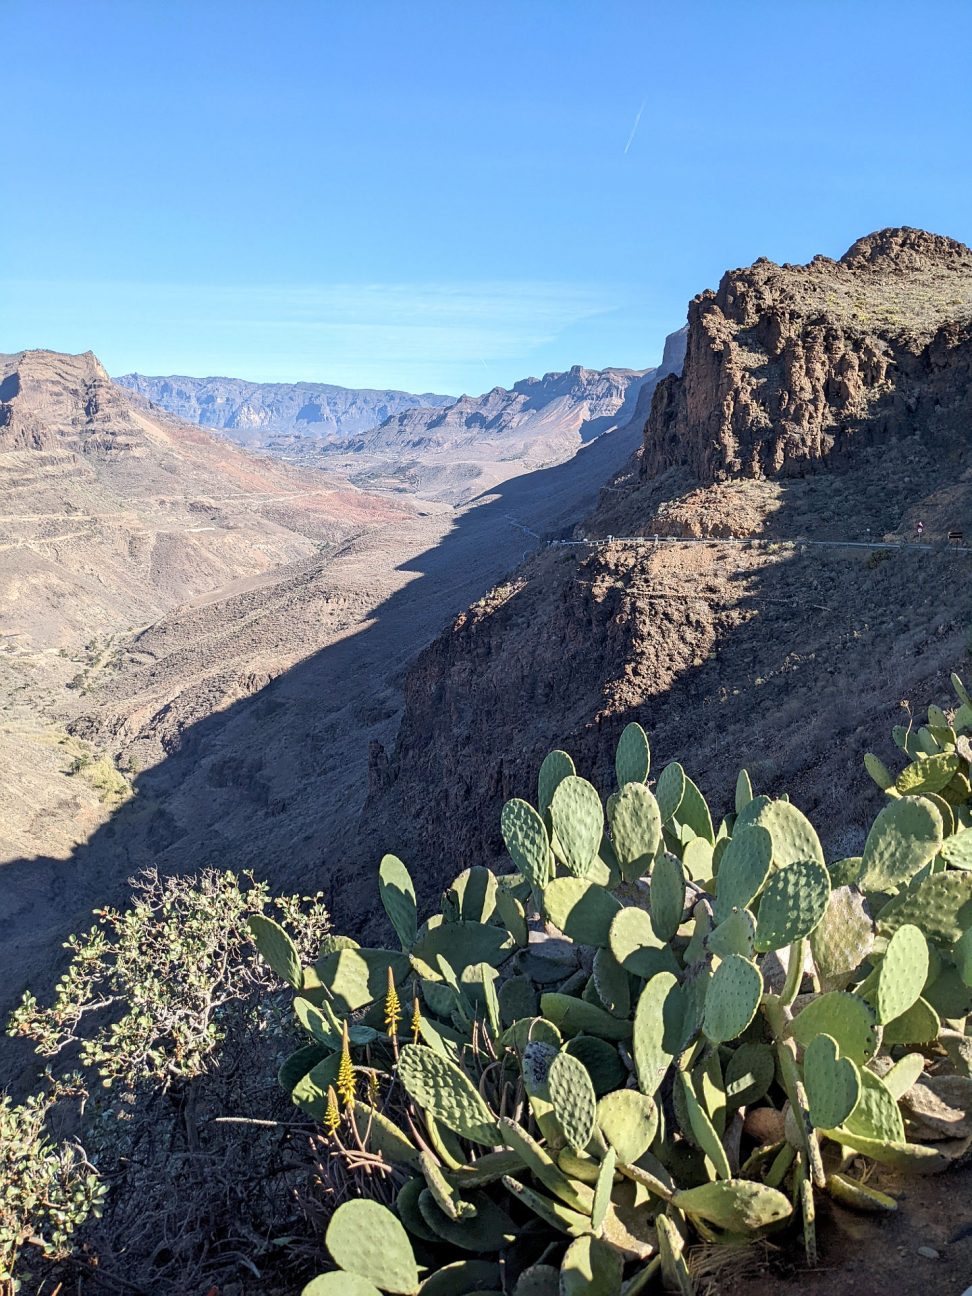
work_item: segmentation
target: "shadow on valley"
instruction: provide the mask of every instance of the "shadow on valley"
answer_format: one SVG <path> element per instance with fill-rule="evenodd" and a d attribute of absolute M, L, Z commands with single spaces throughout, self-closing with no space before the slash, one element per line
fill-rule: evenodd
<path fill-rule="evenodd" d="M 89 926 L 92 907 L 125 901 L 127 878 L 150 864 L 169 874 L 213 867 L 252 871 L 278 889 L 324 891 L 340 925 L 354 930 L 371 901 L 377 858 L 357 826 L 367 790 L 370 744 L 391 748 L 400 713 L 400 687 L 409 660 L 459 613 L 538 546 L 538 535 L 562 534 L 593 505 L 599 484 L 624 464 L 640 438 L 635 429 L 622 429 L 582 449 L 572 461 L 506 481 L 475 507 L 462 510 L 441 542 L 397 564 L 411 579 L 376 607 L 368 621 L 226 708 L 198 718 L 159 716 L 169 727 L 166 757 L 133 778 L 135 794 L 67 858 L 20 858 L 0 866 L 0 1010 L 4 1015 L 28 984 L 44 995 L 63 961 L 59 946 L 70 931 Z M 336 877 L 349 879 L 342 895 L 335 888 Z"/>
<path fill-rule="evenodd" d="M 462 867 L 499 857 L 498 810 L 511 794 L 533 798 L 538 761 L 555 745 L 570 749 L 581 771 L 609 790 L 614 742 L 626 722 L 637 718 L 652 735 L 655 772 L 669 759 L 681 759 L 721 814 L 741 766 L 748 766 L 760 791 L 789 791 L 840 853 L 851 853 L 877 797 L 860 764 L 865 749 L 891 757 L 888 734 L 903 698 L 922 706 L 946 700 L 948 670 L 962 668 L 972 613 L 970 560 L 944 551 L 867 553 L 794 547 L 783 542 L 797 536 L 857 539 L 901 530 L 911 504 L 888 483 L 911 483 L 932 537 L 959 520 L 972 532 L 968 463 L 947 461 L 915 442 L 864 454 L 855 468 L 782 481 L 754 507 L 752 533 L 780 542 L 777 547 L 546 548 L 447 636 L 434 636 L 539 544 L 523 527 L 547 536 L 565 533 L 593 504 L 595 487 L 625 462 L 633 440 L 597 441 L 568 463 L 508 481 L 477 507 L 461 512 L 443 541 L 399 565 L 414 578 L 378 605 L 368 623 L 290 668 L 249 696 L 181 727 L 165 759 L 136 776 L 136 794 L 67 859 L 18 859 L 0 868 L 1 960 L 6 1011 L 28 983 L 43 994 L 59 966 L 58 945 L 97 905 L 125 900 L 127 878 L 148 864 L 170 873 L 213 867 L 252 871 L 275 888 L 324 892 L 338 930 L 361 934 L 374 930 L 377 858 L 387 849 L 407 858 L 426 901 Z M 694 487 L 677 471 L 627 496 L 605 495 L 593 521 L 602 534 L 627 534 L 609 509 L 635 506 L 649 520 L 665 499 L 688 500 Z M 405 669 L 428 643 L 410 679 L 407 715 L 399 731 Z M 739 529 L 744 491 L 728 505 L 726 528 Z"/>

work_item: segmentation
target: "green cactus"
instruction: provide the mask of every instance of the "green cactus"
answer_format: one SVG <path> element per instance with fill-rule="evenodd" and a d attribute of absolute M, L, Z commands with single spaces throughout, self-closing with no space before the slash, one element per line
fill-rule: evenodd
<path fill-rule="evenodd" d="M 571 996 L 555 992 L 542 993 L 540 1002 L 542 1015 L 553 1023 L 566 1036 L 585 1033 L 607 1040 L 625 1040 L 631 1037 L 633 1028 L 631 1021 L 621 1021 L 602 1008 Z"/>
<path fill-rule="evenodd" d="M 847 886 L 834 886 L 822 919 L 810 936 L 812 954 L 824 990 L 845 988 L 853 978 L 857 970 L 872 952 L 875 939 L 875 926 L 867 910 L 863 895 Z"/>
<path fill-rule="evenodd" d="M 549 810 L 553 795 L 558 785 L 566 778 L 577 774 L 573 760 L 566 752 L 555 750 L 546 755 L 540 767 L 538 777 L 538 807 L 541 815 L 546 815 Z"/>
<path fill-rule="evenodd" d="M 756 950 L 763 952 L 782 948 L 811 934 L 824 915 L 831 892 L 829 875 L 824 864 L 808 859 L 802 859 L 789 863 L 772 874 L 763 890 L 760 901 L 755 942 Z"/>
<path fill-rule="evenodd" d="M 641 782 L 629 782 L 622 786 L 622 791 L 609 803 L 609 818 L 613 845 L 623 880 L 634 881 L 648 873 L 662 839 L 662 818 L 658 803 L 652 793 Z"/>
<path fill-rule="evenodd" d="M 516 1152 L 523 1164 L 547 1191 L 574 1210 L 590 1215 L 593 1205 L 593 1194 L 590 1187 L 567 1176 L 539 1143 L 517 1123 L 504 1117 L 499 1123 L 503 1140 L 512 1151 Z"/>
<path fill-rule="evenodd" d="M 561 1264 L 559 1283 L 560 1296 L 621 1296 L 622 1258 L 616 1249 L 594 1237 L 584 1236 L 574 1240 L 567 1249 Z"/>
<path fill-rule="evenodd" d="M 928 978 L 929 952 L 926 940 L 920 929 L 912 924 L 904 924 L 893 933 L 884 954 L 873 975 L 873 987 L 868 992 L 867 983 L 857 991 L 875 1007 L 878 1024 L 887 1024 L 907 1012 L 919 998 Z"/>
<path fill-rule="evenodd" d="M 547 1080 L 554 1114 L 570 1147 L 579 1152 L 585 1149 L 593 1136 L 596 1117 L 596 1098 L 589 1074 L 579 1060 L 562 1050 L 551 1060 Z"/>
<path fill-rule="evenodd" d="M 817 833 L 810 822 L 797 807 L 788 801 L 780 799 L 769 802 L 760 808 L 753 822 L 767 829 L 770 833 L 773 845 L 773 867 L 779 869 L 800 861 L 813 861 L 821 865 L 825 863 L 824 855 Z"/>
<path fill-rule="evenodd" d="M 648 979 L 660 971 L 678 971 L 678 966 L 669 945 L 657 936 L 648 913 L 644 910 L 633 906 L 624 908 L 613 918 L 609 934 L 608 946 L 616 962 L 630 974 Z"/>
<path fill-rule="evenodd" d="M 497 1145 L 501 1140 L 494 1116 L 478 1091 L 460 1068 L 440 1057 L 431 1048 L 421 1044 L 407 1044 L 401 1051 L 398 1063 L 398 1075 L 410 1096 L 449 1129 L 473 1142 L 489 1147 Z"/>
<path fill-rule="evenodd" d="M 263 914 L 254 914 L 248 921 L 248 925 L 260 953 L 278 977 L 295 989 L 301 988 L 303 976 L 301 961 L 298 951 L 294 943 L 280 924 Z"/>
<path fill-rule="evenodd" d="M 756 965 L 740 954 L 731 953 L 725 956 L 713 973 L 707 985 L 702 1029 L 707 1038 L 716 1044 L 732 1040 L 743 1034 L 755 1016 L 763 991 L 763 978 Z"/>
<path fill-rule="evenodd" d="M 379 871 L 379 890 L 381 901 L 404 950 L 410 949 L 415 940 L 417 929 L 417 907 L 414 885 L 406 866 L 395 855 L 387 854 L 381 860 Z"/>
<path fill-rule="evenodd" d="M 874 1009 L 866 1001 L 851 993 L 834 990 L 814 998 L 801 1009 L 794 1018 L 791 1029 L 792 1037 L 805 1049 L 817 1034 L 827 1034 L 835 1040 L 841 1054 L 861 1066 L 873 1056 L 877 1049 L 880 1037 Z"/>
<path fill-rule="evenodd" d="M 473 1207 L 474 1213 L 453 1220 L 441 1208 L 431 1192 L 426 1188 L 418 1197 L 419 1209 L 425 1224 L 440 1240 L 460 1249 L 480 1254 L 487 1254 L 500 1251 L 516 1237 L 516 1227 L 508 1214 L 484 1193 L 471 1193 L 468 1204 Z"/>
<path fill-rule="evenodd" d="M 716 891 L 715 914 L 719 922 L 727 918 L 734 908 L 746 908 L 759 893 L 769 873 L 773 856 L 773 840 L 767 828 L 760 825 L 752 825 L 735 831 L 720 860 Z"/>
<path fill-rule="evenodd" d="M 676 977 L 669 972 L 660 972 L 650 980 L 639 997 L 633 1024 L 633 1052 L 639 1088 L 646 1097 L 653 1097 L 672 1063 L 684 1047 L 685 1014 L 684 997 Z"/>
<path fill-rule="evenodd" d="M 908 797 L 894 800 L 879 813 L 867 837 L 858 884 L 866 892 L 887 892 L 905 884 L 936 855 L 942 844 L 943 830 L 941 816 L 936 807 L 926 799 Z"/>
<path fill-rule="evenodd" d="M 615 764 L 618 785 L 621 790 L 629 783 L 643 785 L 647 780 L 650 769 L 650 743 L 644 730 L 636 721 L 625 726 L 617 746 Z"/>
<path fill-rule="evenodd" d="M 501 831 L 506 848 L 515 866 L 529 882 L 535 894 L 539 895 L 549 878 L 551 854 L 547 829 L 542 818 L 528 802 L 515 798 L 506 802 L 501 813 Z"/>
<path fill-rule="evenodd" d="M 840 1057 L 837 1042 L 829 1035 L 821 1033 L 813 1038 L 805 1050 L 803 1068 L 804 1082 L 808 1098 L 810 1119 L 815 1127 L 823 1129 L 834 1128 L 843 1124 L 855 1109 L 861 1094 L 861 1078 L 857 1067 L 850 1058 Z"/>
<path fill-rule="evenodd" d="M 951 871 L 927 876 L 915 886 L 889 901 L 877 914 L 879 936 L 889 936 L 904 925 L 916 925 L 928 940 L 946 949 L 954 945 L 972 923 L 972 873 Z"/>
<path fill-rule="evenodd" d="M 629 1164 L 636 1162 L 648 1149 L 655 1137 L 658 1127 L 658 1111 L 652 1099 L 637 1090 L 624 1088 L 605 1095 L 598 1101 L 596 1117 L 597 1124 L 608 1143 L 615 1151 L 619 1160 Z"/>
<path fill-rule="evenodd" d="M 651 924 L 658 939 L 664 942 L 670 941 L 677 931 L 682 919 L 685 902 L 686 885 L 684 872 L 680 859 L 665 851 L 656 860 L 650 876 L 650 912 Z"/>
<path fill-rule="evenodd" d="M 418 1271 L 411 1244 L 401 1223 L 391 1211 L 379 1203 L 364 1199 L 343 1202 L 331 1218 L 325 1237 L 326 1244 L 335 1263 L 344 1271 L 364 1279 L 386 1292 L 407 1296 L 417 1290 L 419 1283 Z"/>
<path fill-rule="evenodd" d="M 550 922 L 575 943 L 606 947 L 612 921 L 622 907 L 619 901 L 605 888 L 579 877 L 566 876 L 552 879 L 544 889 L 543 898 L 544 909 Z"/>
<path fill-rule="evenodd" d="M 564 864 L 575 877 L 583 877 L 591 872 L 602 838 L 604 827 L 604 810 L 596 790 L 588 781 L 576 775 L 569 775 L 558 783 L 551 800 L 550 811 L 554 831 L 564 853 Z"/>

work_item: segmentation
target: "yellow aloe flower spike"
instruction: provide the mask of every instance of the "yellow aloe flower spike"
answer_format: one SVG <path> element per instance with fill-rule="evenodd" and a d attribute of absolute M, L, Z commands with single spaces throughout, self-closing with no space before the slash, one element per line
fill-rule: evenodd
<path fill-rule="evenodd" d="M 344 1106 L 349 1108 L 355 1100 L 356 1080 L 350 1054 L 347 1022 L 344 1022 L 342 1049 L 337 1078 L 337 1092 Z"/>
<path fill-rule="evenodd" d="M 324 1119 L 324 1125 L 329 1137 L 337 1131 L 341 1121 L 337 1095 L 333 1086 L 328 1086 L 327 1102 Z"/>
<path fill-rule="evenodd" d="M 387 1032 L 392 1038 L 396 1037 L 398 1024 L 402 1016 L 402 1010 L 391 967 L 387 969 L 388 985 L 385 1008 L 385 1023 Z"/>

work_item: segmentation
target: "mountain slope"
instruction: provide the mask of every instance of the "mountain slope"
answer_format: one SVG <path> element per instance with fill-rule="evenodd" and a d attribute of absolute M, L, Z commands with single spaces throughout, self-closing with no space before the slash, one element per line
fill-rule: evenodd
<path fill-rule="evenodd" d="M 957 526 L 972 534 L 970 363 L 972 359 L 972 254 L 960 244 L 916 231 L 894 230 L 862 239 L 840 263 L 816 259 L 809 267 L 757 265 L 725 275 L 719 289 L 692 302 L 684 372 L 658 385 L 645 431 L 640 470 L 617 478 L 579 533 L 589 537 L 660 535 L 668 542 L 546 548 L 466 613 L 417 659 L 405 683 L 406 708 L 393 752 L 375 755 L 372 795 L 361 823 L 370 840 L 413 861 L 431 891 L 460 866 L 500 859 L 499 809 L 510 795 L 532 796 L 538 763 L 549 748 L 565 744 L 583 770 L 610 791 L 612 746 L 626 721 L 639 719 L 653 735 L 656 770 L 670 759 L 682 760 L 718 809 L 726 809 L 738 768 L 748 765 L 760 790 L 789 792 L 831 835 L 830 848 L 847 854 L 859 847 L 854 826 L 874 810 L 875 791 L 861 767 L 861 755 L 899 719 L 902 698 L 920 705 L 946 699 L 948 670 L 967 670 L 972 607 L 972 559 L 943 547 L 873 551 L 844 548 L 839 542 L 911 538 L 920 517 L 932 539 Z"/>
<path fill-rule="evenodd" d="M 369 430 L 403 410 L 415 407 L 445 408 L 456 398 L 427 392 L 419 395 L 393 390 L 351 389 L 324 383 L 261 383 L 223 377 L 196 378 L 179 375 L 152 377 L 134 372 L 117 377 L 114 381 L 182 419 L 223 432 L 229 439 L 251 448 L 286 447 L 305 438 L 317 443 L 340 442 Z"/>
<path fill-rule="evenodd" d="M 564 461 L 584 445 L 608 431 L 630 428 L 633 450 L 641 425 L 635 421 L 639 399 L 650 393 L 659 379 L 680 366 L 679 333 L 668 345 L 667 358 L 659 368 L 640 371 L 622 369 L 590 370 L 577 366 L 565 372 L 524 379 L 509 389 L 497 387 L 479 397 L 463 396 L 447 409 L 414 409 L 401 412 L 369 432 L 353 439 L 336 459 L 358 484 L 398 483 L 426 497 L 460 501 L 488 489 L 517 472 Z"/>

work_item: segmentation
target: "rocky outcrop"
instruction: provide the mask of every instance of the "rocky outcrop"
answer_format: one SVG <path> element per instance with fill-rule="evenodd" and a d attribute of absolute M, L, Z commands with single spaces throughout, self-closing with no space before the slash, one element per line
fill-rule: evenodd
<path fill-rule="evenodd" d="M 250 447 L 264 447 L 293 439 L 339 443 L 374 428 L 401 411 L 417 407 L 443 408 L 453 404 L 454 397 L 432 393 L 414 394 L 395 390 L 351 389 L 329 384 L 307 382 L 289 383 L 261 383 L 225 377 L 196 378 L 178 375 L 153 377 L 131 372 L 114 379 L 118 384 L 141 395 L 155 405 L 186 420 L 223 432 L 229 439 Z"/>
<path fill-rule="evenodd" d="M 606 795 L 613 788 L 612 749 L 625 722 L 638 719 L 652 734 L 656 774 L 668 759 L 683 760 L 719 812 L 727 808 L 738 769 L 747 765 L 761 791 L 787 792 L 827 830 L 849 831 L 852 839 L 826 839 L 840 855 L 860 850 L 853 827 L 873 817 L 875 792 L 861 766 L 861 753 L 882 743 L 906 697 L 919 706 L 948 696 L 947 671 L 964 667 L 972 594 L 967 558 L 941 550 L 868 552 L 830 546 L 801 548 L 794 540 L 911 538 L 918 517 L 936 540 L 956 526 L 972 531 L 971 373 L 972 253 L 952 241 L 914 231 L 887 231 L 859 241 L 840 263 L 818 257 L 808 267 L 758 264 L 726 275 L 717 291 L 703 294 L 690 305 L 684 375 L 664 378 L 656 389 L 637 471 L 621 473 L 576 533 L 583 536 L 756 537 L 765 545 L 611 544 L 545 549 L 460 617 L 416 659 L 406 679 L 404 716 L 389 761 L 376 752 L 369 802 L 361 824 L 371 849 L 402 853 L 431 891 L 463 866 L 502 862 L 499 811 L 508 796 L 534 797 L 537 767 L 548 749 L 562 745 Z"/>
<path fill-rule="evenodd" d="M 727 272 L 716 291 L 706 291 L 690 302 L 686 358 L 683 375 L 659 383 L 646 430 L 641 472 L 646 479 L 677 465 L 687 467 L 704 483 L 739 476 L 799 475 L 861 444 L 876 444 L 917 432 L 935 443 L 947 443 L 969 426 L 972 409 L 972 250 L 953 240 L 914 229 L 887 229 L 861 239 L 837 262 L 819 255 L 806 266 L 778 265 L 762 258 L 749 268 Z"/>

